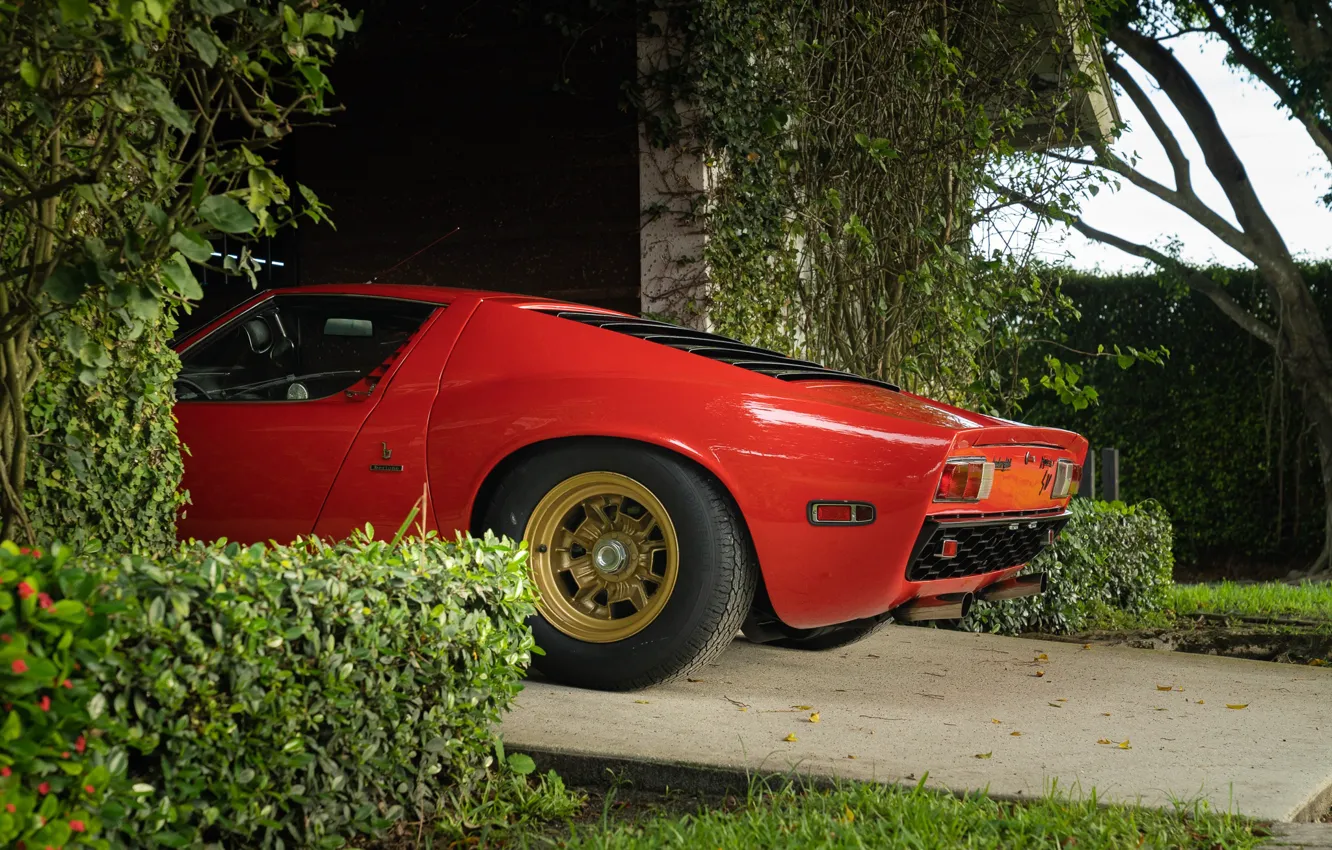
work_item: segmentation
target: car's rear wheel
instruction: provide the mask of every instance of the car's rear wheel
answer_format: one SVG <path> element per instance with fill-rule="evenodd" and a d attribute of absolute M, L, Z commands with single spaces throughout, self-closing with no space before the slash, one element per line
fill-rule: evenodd
<path fill-rule="evenodd" d="M 528 457 L 509 471 L 495 492 L 484 522 L 499 533 L 527 540 L 532 577 L 538 592 L 538 615 L 530 620 L 537 643 L 546 654 L 533 660 L 542 674 L 566 684 L 605 689 L 633 689 L 679 677 L 716 656 L 730 643 L 752 601 L 757 576 L 750 545 L 735 507 L 720 486 L 704 473 L 662 451 L 617 442 L 591 441 L 557 447 Z"/>

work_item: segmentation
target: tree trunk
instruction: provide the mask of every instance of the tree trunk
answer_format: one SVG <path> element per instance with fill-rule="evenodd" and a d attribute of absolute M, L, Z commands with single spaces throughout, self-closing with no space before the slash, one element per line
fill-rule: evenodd
<path fill-rule="evenodd" d="M 26 482 L 28 447 L 27 417 L 24 399 L 36 376 L 36 371 L 29 345 L 32 328 L 30 321 L 12 336 L 0 343 L 0 539 L 21 539 L 31 546 L 37 543 L 23 503 L 22 495 Z M 7 294 L 0 291 L 0 307 L 8 307 Z"/>
<path fill-rule="evenodd" d="M 1332 522 L 1332 407 L 1325 403 L 1315 392 L 1306 389 L 1302 394 L 1302 404 L 1306 416 L 1314 426 L 1314 431 L 1318 441 L 1320 477 L 1323 487 L 1325 504 L 1324 509 L 1325 534 L 1321 553 L 1308 571 L 1294 571 L 1289 578 L 1316 578 L 1322 580 L 1332 580 Z"/>

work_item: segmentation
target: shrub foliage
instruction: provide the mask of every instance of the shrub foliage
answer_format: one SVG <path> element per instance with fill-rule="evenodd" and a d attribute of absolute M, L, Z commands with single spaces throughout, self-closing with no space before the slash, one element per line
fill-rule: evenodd
<path fill-rule="evenodd" d="M 1086 364 L 1085 380 L 1099 390 L 1100 404 L 1075 413 L 1051 394 L 1038 393 L 1023 413 L 1024 421 L 1068 427 L 1087 435 L 1094 448 L 1116 446 L 1121 450 L 1122 497 L 1130 502 L 1153 498 L 1163 505 L 1175 523 L 1180 563 L 1219 559 L 1288 559 L 1315 554 L 1322 542 L 1324 496 L 1318 470 L 1317 447 L 1295 388 L 1269 348 L 1238 328 L 1201 295 L 1182 295 L 1165 275 L 1157 274 L 1158 287 L 1138 276 L 1065 276 L 1063 291 L 1074 299 L 1082 315 L 1055 330 L 1072 350 L 1095 351 L 1098 344 L 1148 347 L 1165 344 L 1171 354 L 1161 367 L 1120 368 L 1112 359 L 1098 358 Z M 1228 292 L 1246 306 L 1260 305 L 1266 297 L 1253 271 L 1215 269 L 1212 276 L 1228 280 Z M 1327 313 L 1332 264 L 1308 266 L 1305 273 Z"/>
<path fill-rule="evenodd" d="M 1058 633 L 1078 631 L 1088 626 L 1099 613 L 1112 609 L 1131 615 L 1146 614 L 1168 606 L 1173 567 L 1171 522 L 1163 509 L 1153 501 L 1130 506 L 1120 502 L 1097 502 L 1076 498 L 1072 504 L 1073 516 L 1054 545 L 1042 553 L 1024 572 L 1043 572 L 1049 575 L 1049 588 L 1045 594 L 992 604 L 978 602 L 961 626 L 968 630 L 1013 634 L 1035 631 Z"/>
<path fill-rule="evenodd" d="M 388 544 L 365 535 L 335 546 L 309 540 L 278 548 L 194 544 L 161 561 L 128 555 L 118 563 L 60 548 L 38 560 L 9 547 L 0 558 L 5 591 L 21 578 L 34 590 L 19 601 L 6 592 L 2 681 L 6 713 L 0 740 L 0 804 L 14 804 L 15 812 L 0 812 L 0 840 L 23 838 L 31 847 L 104 841 L 123 846 L 190 846 L 205 842 L 247 847 L 340 846 L 352 835 L 376 832 L 401 818 L 427 819 L 483 790 L 498 747 L 493 727 L 518 690 L 534 644 L 524 621 L 533 610 L 523 551 L 494 538 Z"/>
<path fill-rule="evenodd" d="M 34 530 L 41 539 L 61 539 L 80 548 L 97 545 L 116 552 L 160 553 L 174 547 L 176 514 L 187 495 L 179 489 L 183 468 L 172 409 L 172 382 L 180 364 L 169 343 L 176 321 L 168 314 L 149 324 L 132 326 L 86 302 L 65 313 L 52 313 L 42 321 L 35 344 L 45 368 L 27 397 L 28 433 L 40 436 L 30 444 L 25 502 Z M 99 381 L 83 380 L 84 363 L 64 347 L 68 335 L 79 335 L 110 360 Z"/>

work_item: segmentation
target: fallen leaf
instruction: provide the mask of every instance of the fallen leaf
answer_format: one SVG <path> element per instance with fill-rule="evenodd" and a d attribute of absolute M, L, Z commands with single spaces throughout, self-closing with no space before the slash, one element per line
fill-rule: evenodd
<path fill-rule="evenodd" d="M 1196 704 L 1205 704 L 1205 700 L 1201 699 L 1200 699 L 1196 701 Z"/>
<path fill-rule="evenodd" d="M 1330 663 L 1328 659 L 1316 658 L 1312 659 L 1308 662 L 1309 666 L 1316 666 L 1320 667 L 1325 666 L 1329 666 Z"/>
<path fill-rule="evenodd" d="M 1130 744 L 1129 739 L 1126 739 L 1117 745 L 1119 749 L 1127 750 L 1132 748 Z"/>
<path fill-rule="evenodd" d="M 1098 739 L 1097 743 L 1101 745 L 1108 745 L 1114 743 L 1110 739 L 1104 738 L 1100 738 L 1102 739 Z"/>
<path fill-rule="evenodd" d="M 1034 675 L 1039 678 L 1044 676 L 1045 672 L 1042 670 L 1037 670 Z"/>
<path fill-rule="evenodd" d="M 1082 650 L 1090 650 L 1092 645 L 1090 644 L 1083 644 L 1082 646 Z"/>
<path fill-rule="evenodd" d="M 1051 702 L 1047 704 L 1049 705 L 1049 706 L 1062 709 L 1063 706 L 1059 703 L 1053 702 Z"/>
<path fill-rule="evenodd" d="M 1228 709 L 1239 710 L 1247 708 L 1249 704 L 1245 703 L 1246 704 L 1227 704 L 1226 706 Z"/>
<path fill-rule="evenodd" d="M 987 753 L 976 754 L 974 757 L 978 759 L 990 759 L 992 756 L 992 751 Z"/>
<path fill-rule="evenodd" d="M 1067 702 L 1069 700 L 1066 698 L 1057 698 L 1056 702 L 1057 701 L 1063 703 L 1063 702 Z"/>
<path fill-rule="evenodd" d="M 855 818 L 854 812 L 848 806 L 845 807 L 844 818 L 845 822 L 850 823 L 854 822 Z"/>
<path fill-rule="evenodd" d="M 1001 720 L 992 718 L 991 722 L 994 724 L 1001 724 L 1002 722 Z"/>
<path fill-rule="evenodd" d="M 1009 734 L 1012 736 L 1021 736 L 1023 733 L 1019 731 L 1014 731 Z"/>
<path fill-rule="evenodd" d="M 1111 716 L 1111 713 L 1107 712 L 1102 714 L 1104 716 L 1108 717 Z"/>
<path fill-rule="evenodd" d="M 807 705 L 796 705 L 791 708 L 802 711 L 810 711 L 814 707 Z"/>
<path fill-rule="evenodd" d="M 782 740 L 788 742 L 796 742 L 798 739 L 794 733 L 791 733 Z"/>
<path fill-rule="evenodd" d="M 818 723 L 821 721 L 820 712 L 813 712 L 809 718 L 809 723 Z"/>
<path fill-rule="evenodd" d="M 634 702 L 637 704 L 649 704 L 651 703 L 647 700 L 635 700 Z"/>
<path fill-rule="evenodd" d="M 1174 689 L 1174 686 L 1172 685 L 1163 686 L 1157 685 L 1156 688 L 1159 691 L 1170 691 Z"/>
<path fill-rule="evenodd" d="M 742 706 L 738 707 L 738 710 L 743 712 L 748 710 L 748 706 Z"/>
<path fill-rule="evenodd" d="M 1041 653 L 1036 655 L 1034 660 L 1038 662 L 1048 661 L 1048 655 L 1045 653 Z"/>
<path fill-rule="evenodd" d="M 857 759 L 857 756 L 848 753 L 847 758 L 853 760 Z"/>
<path fill-rule="evenodd" d="M 1167 711 L 1168 709 L 1164 707 L 1153 707 L 1153 709 L 1151 710 L 1158 711 Z"/>

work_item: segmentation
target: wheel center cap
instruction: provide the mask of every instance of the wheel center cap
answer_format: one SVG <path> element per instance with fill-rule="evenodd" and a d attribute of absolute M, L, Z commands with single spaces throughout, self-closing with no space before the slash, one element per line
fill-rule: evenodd
<path fill-rule="evenodd" d="M 592 559 L 598 570 L 608 573 L 614 573 L 623 567 L 628 558 L 627 548 L 619 540 L 611 539 L 604 539 L 597 543 L 592 552 Z"/>

